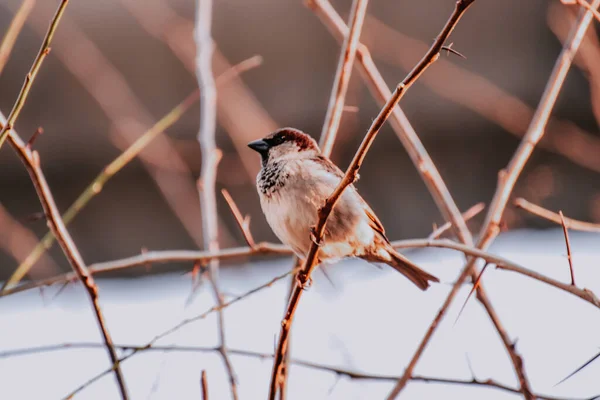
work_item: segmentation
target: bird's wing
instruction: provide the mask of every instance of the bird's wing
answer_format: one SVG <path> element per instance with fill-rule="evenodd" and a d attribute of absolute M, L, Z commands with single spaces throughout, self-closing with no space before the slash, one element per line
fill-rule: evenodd
<path fill-rule="evenodd" d="M 369 219 L 369 224 L 375 232 L 376 231 L 387 242 L 389 243 L 389 239 L 385 236 L 385 230 L 383 225 L 369 205 L 355 189 L 353 185 L 351 185 L 355 191 L 363 206 L 364 210 L 367 215 Z M 319 155 L 316 161 L 324 167 L 330 172 L 337 176 L 340 180 L 344 178 L 344 174 L 339 167 L 338 167 L 326 157 Z"/>

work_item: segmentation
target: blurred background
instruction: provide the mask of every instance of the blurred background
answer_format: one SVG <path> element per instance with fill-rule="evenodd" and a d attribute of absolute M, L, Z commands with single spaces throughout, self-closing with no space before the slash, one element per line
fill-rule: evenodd
<path fill-rule="evenodd" d="M 69 6 L 16 129 L 26 140 L 41 126 L 45 133 L 35 141 L 44 169 L 61 211 L 66 209 L 99 172 L 130 143 L 198 87 L 194 73 L 193 0 L 108 0 L 100 2 L 74 1 Z M 457 28 L 450 41 L 467 59 L 444 54 L 402 101 L 401 106 L 424 143 L 460 208 L 465 210 L 477 202 L 488 202 L 495 188 L 498 169 L 505 167 L 528 125 L 573 18 L 573 9 L 556 1 L 480 1 Z M 317 137 L 321 132 L 340 47 L 321 21 L 300 1 L 251 1 L 221 0 L 214 3 L 213 31 L 216 47 L 214 70 L 217 75 L 243 60 L 259 54 L 264 63 L 219 86 L 217 143 L 224 153 L 218 172 L 218 187 L 228 189 L 241 209 L 252 216 L 252 230 L 257 239 L 275 240 L 261 213 L 254 183 L 260 160 L 244 144 L 282 126 L 295 126 Z M 200 212 L 193 179 L 198 178 L 201 158 L 196 139 L 200 109 L 196 104 L 139 158 L 118 173 L 71 224 L 71 231 L 87 262 L 126 256 L 147 249 L 194 248 L 201 238 Z M 515 195 L 581 220 L 600 221 L 600 91 L 600 51 L 596 24 L 588 35 L 559 97 L 547 134 L 517 184 Z M 392 239 L 428 235 L 433 223 L 443 222 L 423 183 L 390 126 L 385 125 L 362 169 L 358 187 L 383 221 Z M 424 53 L 453 8 L 452 1 L 432 0 L 417 2 L 371 1 L 362 37 L 390 88 L 400 81 Z M 37 0 L 0 78 L 0 109 L 8 115 L 58 2 Z M 32 221 L 41 209 L 27 175 L 9 146 L 0 151 L 0 200 L 3 210 L 38 237 L 47 232 L 44 220 Z M 352 77 L 341 128 L 331 157 L 344 170 L 379 109 L 356 72 Z M 224 247 L 244 243 L 226 204 L 219 195 L 221 242 Z M 524 227 L 545 228 L 550 224 L 509 206 L 504 221 L 509 229 Z M 0 31 L 6 30 L 21 0 L 0 0 Z M 7 278 L 16 262 L 5 250 L 0 255 L 0 278 Z M 52 264 L 61 269 L 68 270 L 57 247 L 36 269 Z M 351 1 L 332 2 L 346 21 Z"/>
<path fill-rule="evenodd" d="M 63 212 L 115 157 L 197 88 L 193 34 L 195 0 L 72 0 L 15 128 L 26 141 L 41 126 L 45 132 L 33 143 L 59 208 Z M 444 53 L 401 101 L 402 107 L 462 210 L 491 199 L 500 169 L 505 167 L 526 131 L 562 45 L 575 19 L 575 8 L 555 0 L 478 0 L 459 23 L 450 41 L 467 59 Z M 217 189 L 228 189 L 243 214 L 249 214 L 255 240 L 277 241 L 262 215 L 254 182 L 261 162 L 245 144 L 285 125 L 299 128 L 319 138 L 339 55 L 339 43 L 302 0 L 214 0 L 213 36 L 216 46 L 213 67 L 216 76 L 230 75 L 219 82 L 217 145 L 224 152 L 217 176 Z M 300 309 L 294 333 L 293 356 L 364 371 L 400 375 L 465 260 L 458 253 L 432 249 L 410 252 L 411 258 L 443 280 L 424 296 L 397 274 L 349 260 L 332 269 L 330 284 L 317 272 L 317 284 Z M 200 207 L 196 185 L 202 160 L 197 141 L 200 108 L 195 104 L 136 158 L 113 177 L 68 227 L 87 264 L 135 255 L 145 250 L 198 249 L 202 242 Z M 517 183 L 514 195 L 577 219 L 600 223 L 600 24 L 594 20 L 575 59 L 543 138 Z M 511 273 L 489 270 L 485 283 L 512 340 L 517 338 L 534 390 L 567 398 L 597 395 L 598 366 L 591 367 L 563 386 L 554 384 L 597 352 L 598 311 L 574 297 Z M 116 342 L 140 344 L 183 319 L 210 308 L 214 302 L 203 287 L 189 305 L 191 262 L 126 269 L 100 278 L 103 307 Z M 391 239 L 424 237 L 444 221 L 392 128 L 386 123 L 363 164 L 357 186 L 383 222 Z M 62 342 L 99 341 L 98 330 L 80 284 L 16 294 L 0 300 L 1 350 Z M 395 1 L 371 0 L 361 39 L 366 44 L 388 85 L 393 88 L 420 59 L 454 8 L 452 0 Z M 506 354 L 482 309 L 472 300 L 457 326 L 451 325 L 469 290 L 465 286 L 418 367 L 417 373 L 469 379 L 474 370 L 479 379 L 491 378 L 517 385 Z M 5 281 L 48 229 L 27 173 L 9 145 L 0 149 L 0 279 Z M 0 359 L 0 378 L 6 398 L 59 398 L 109 365 L 102 348 Z M 199 398 L 199 372 L 206 368 L 215 399 L 228 398 L 227 378 L 217 354 L 138 355 L 124 370 L 134 398 Z M 561 228 L 509 204 L 503 218 L 503 233 L 491 250 L 560 281 L 569 279 Z M 231 347 L 272 353 L 289 283 L 283 282 L 227 310 L 227 332 Z M 5 68 L 0 73 L 0 111 L 9 114 L 59 0 L 26 1 L 32 8 Z M 331 158 L 345 170 L 379 108 L 355 70 L 351 78 L 346 108 Z M 294 367 L 290 382 L 292 398 L 383 398 L 391 384 L 357 382 Z M 291 267 L 289 258 L 268 261 L 262 258 L 225 263 L 220 274 L 227 299 L 265 282 Z M 600 292 L 598 235 L 572 233 L 579 285 Z M 516 396 L 483 388 L 410 384 L 406 398 L 512 399 Z M 234 358 L 243 398 L 264 398 L 270 370 L 270 360 Z M 169 339 L 166 344 L 213 345 L 218 342 L 215 315 Z M 246 245 L 230 210 L 219 193 L 219 240 L 223 248 Z M 71 269 L 56 245 L 30 271 L 28 278 L 42 279 Z M 22 0 L 0 0 L 0 37 L 7 30 Z M 77 398 L 118 398 L 111 376 Z M 346 21 L 351 0 L 335 0 L 333 5 Z M 259 60 L 261 64 L 232 75 L 232 66 Z M 477 233 L 483 218 L 483 213 L 468 222 Z M 23 377 L 35 377 L 36 385 L 23 383 Z"/>

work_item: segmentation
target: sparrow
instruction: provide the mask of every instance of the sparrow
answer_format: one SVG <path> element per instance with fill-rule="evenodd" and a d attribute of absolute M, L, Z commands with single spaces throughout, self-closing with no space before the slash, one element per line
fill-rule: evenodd
<path fill-rule="evenodd" d="M 306 258 L 311 244 L 311 228 L 317 224 L 317 212 L 336 188 L 344 176 L 343 172 L 330 160 L 321 154 L 316 141 L 302 131 L 292 128 L 282 128 L 261 139 L 248 143 L 249 147 L 261 155 L 262 168 L 257 176 L 256 182 L 262 210 L 272 230 L 281 241 L 290 247 L 299 258 Z M 353 184 L 344 191 L 329 217 L 326 225 L 323 239 L 318 251 L 318 263 L 331 263 L 345 257 L 357 257 L 373 263 L 385 263 L 404 275 L 420 289 L 425 291 L 429 286 L 429 282 L 440 282 L 436 277 L 424 271 L 393 248 L 385 234 L 384 227 L 371 208 L 359 194 Z"/>

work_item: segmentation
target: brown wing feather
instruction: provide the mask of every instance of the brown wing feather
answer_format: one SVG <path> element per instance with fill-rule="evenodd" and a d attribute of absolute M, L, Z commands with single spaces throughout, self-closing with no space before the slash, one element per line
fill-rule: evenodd
<path fill-rule="evenodd" d="M 365 211 L 370 221 L 370 225 L 385 241 L 389 243 L 389 239 L 385 236 L 385 230 L 383 225 L 374 212 L 360 195 L 357 191 L 358 196 L 362 203 Z M 316 161 L 320 164 L 324 166 L 328 171 L 343 179 L 344 173 L 332 162 L 324 156 L 320 155 L 316 157 Z M 352 184 L 351 186 L 356 190 Z"/>

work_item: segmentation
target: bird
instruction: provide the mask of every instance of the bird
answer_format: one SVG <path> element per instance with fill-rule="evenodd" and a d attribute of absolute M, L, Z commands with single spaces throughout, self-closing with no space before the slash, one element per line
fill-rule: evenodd
<path fill-rule="evenodd" d="M 270 227 L 281 242 L 289 246 L 298 257 L 306 258 L 314 237 L 311 238 L 311 230 L 318 222 L 318 210 L 337 187 L 345 175 L 330 159 L 321 154 L 318 144 L 311 136 L 297 129 L 287 127 L 274 131 L 265 137 L 248 143 L 248 147 L 260 154 L 262 167 L 256 178 L 256 184 L 262 210 Z M 349 185 L 342 194 L 328 219 L 318 253 L 318 263 L 330 264 L 347 257 L 357 257 L 372 263 L 385 263 L 401 273 L 420 289 L 425 291 L 429 286 L 429 282 L 439 282 L 438 278 L 424 271 L 407 258 L 395 250 L 386 236 L 384 227 L 369 205 L 360 195 L 354 185 Z"/>

